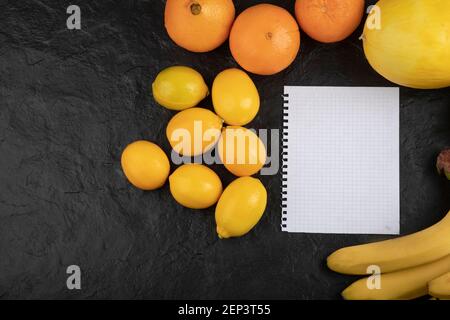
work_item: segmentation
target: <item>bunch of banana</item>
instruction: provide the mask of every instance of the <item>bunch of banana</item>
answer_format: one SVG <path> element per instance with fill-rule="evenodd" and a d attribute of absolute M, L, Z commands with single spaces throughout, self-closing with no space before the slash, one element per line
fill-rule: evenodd
<path fill-rule="evenodd" d="M 435 298 L 448 300 L 449 298 L 450 300 L 450 272 L 447 273 L 433 280 L 428 283 L 428 294 Z"/>
<path fill-rule="evenodd" d="M 443 299 L 449 293 L 450 283 L 450 273 L 445 280 L 439 277 L 450 271 L 450 210 L 444 219 L 433 226 L 422 231 L 406 236 L 384 241 L 344 248 L 337 251 L 328 257 L 327 262 L 329 268 L 339 273 L 355 275 L 367 274 L 369 266 L 377 266 L 381 272 L 380 279 L 381 288 L 373 288 L 366 283 L 371 279 L 365 278 L 357 281 L 348 287 L 343 293 L 344 299 L 411 299 L 426 295 L 429 291 L 432 296 Z"/>

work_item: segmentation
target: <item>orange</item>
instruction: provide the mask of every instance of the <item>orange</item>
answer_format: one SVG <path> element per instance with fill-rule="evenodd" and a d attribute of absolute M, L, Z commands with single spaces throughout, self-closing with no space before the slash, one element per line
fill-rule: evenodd
<path fill-rule="evenodd" d="M 165 10 L 165 26 L 170 37 L 176 44 L 190 51 L 197 52 L 208 52 L 218 47 L 225 42 L 228 37 L 235 15 L 235 8 L 232 0 L 167 0 Z"/>
<path fill-rule="evenodd" d="M 295 10 L 296 16 L 301 28 L 312 38 L 318 41 L 326 43 L 338 42 L 346 38 L 356 30 L 362 19 L 364 11 L 364 0 L 297 0 L 295 4 Z"/>
<path fill-rule="evenodd" d="M 280 72 L 289 66 L 295 59 L 300 48 L 300 34 L 298 26 L 295 20 L 291 14 L 283 8 L 269 4 L 261 4 L 251 7 L 242 12 L 237 18 L 234 23 L 230 34 L 230 46 L 231 52 L 234 58 L 241 67 L 250 72 L 261 75 L 271 75 Z"/>

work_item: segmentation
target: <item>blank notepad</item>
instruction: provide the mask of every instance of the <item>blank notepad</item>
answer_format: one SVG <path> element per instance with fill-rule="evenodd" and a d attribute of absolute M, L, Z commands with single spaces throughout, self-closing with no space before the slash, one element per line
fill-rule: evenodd
<path fill-rule="evenodd" d="M 337 87 L 299 87 L 287 86 L 285 90 L 283 145 L 283 181 L 282 194 L 283 204 L 282 227 L 284 231 L 293 232 L 379 234 L 399 234 L 399 88 Z"/>

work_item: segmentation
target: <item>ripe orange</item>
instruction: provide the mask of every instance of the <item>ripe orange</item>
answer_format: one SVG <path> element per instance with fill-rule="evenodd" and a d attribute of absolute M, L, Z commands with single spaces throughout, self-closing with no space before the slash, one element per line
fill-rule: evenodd
<path fill-rule="evenodd" d="M 246 70 L 253 73 L 263 75 L 269 75 L 277 73 L 285 69 L 293 62 L 296 57 L 300 47 L 300 34 L 298 26 L 295 20 L 289 12 L 282 8 L 271 4 L 260 4 L 249 8 L 244 11 L 238 16 L 233 25 L 230 35 L 230 48 L 233 56 L 239 65 Z"/>
<path fill-rule="evenodd" d="M 228 37 L 235 15 L 235 8 L 232 0 L 167 0 L 165 11 L 165 26 L 170 37 L 176 44 L 190 51 L 197 52 L 205 52 L 210 51 L 218 47 L 225 42 Z"/>
<path fill-rule="evenodd" d="M 318 41 L 326 43 L 338 42 L 346 38 L 356 30 L 362 19 L 364 11 L 364 0 L 296 0 L 295 7 L 296 16 L 301 28 L 312 38 Z"/>

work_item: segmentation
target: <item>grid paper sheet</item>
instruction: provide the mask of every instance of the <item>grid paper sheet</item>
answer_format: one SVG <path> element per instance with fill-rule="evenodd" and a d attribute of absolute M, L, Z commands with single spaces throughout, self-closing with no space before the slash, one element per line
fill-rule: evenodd
<path fill-rule="evenodd" d="M 284 156 L 284 164 L 282 195 L 283 202 L 282 229 L 288 232 L 365 234 L 399 234 L 400 199 L 399 192 L 399 88 L 351 87 L 302 87 L 286 86 L 284 90 L 285 95 L 283 140 Z"/>

